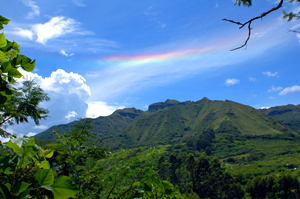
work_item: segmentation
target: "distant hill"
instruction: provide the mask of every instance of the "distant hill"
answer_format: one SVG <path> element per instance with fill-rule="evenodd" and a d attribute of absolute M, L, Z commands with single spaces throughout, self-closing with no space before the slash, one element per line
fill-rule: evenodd
<path fill-rule="evenodd" d="M 120 110 L 116 110 L 114 113 L 109 116 L 105 117 L 99 117 L 95 119 L 92 119 L 92 123 L 94 127 L 93 131 L 92 129 L 93 134 L 97 136 L 97 138 L 104 136 L 110 135 L 112 133 L 117 132 L 121 130 L 127 126 L 135 120 L 146 115 L 147 113 L 141 110 L 140 110 L 133 108 L 127 108 Z M 53 131 L 59 130 L 60 133 L 64 132 L 68 133 L 74 126 L 78 121 L 73 121 L 73 122 L 66 124 L 56 125 L 34 136 L 35 138 L 45 140 L 54 140 L 56 136 L 50 136 Z"/>
<path fill-rule="evenodd" d="M 224 101 L 212 101 L 204 97 L 202 100 L 195 102 L 178 103 L 175 101 L 167 101 L 164 103 L 156 103 L 153 105 L 149 106 L 149 108 L 156 111 L 137 120 L 128 125 L 125 129 L 118 133 L 101 139 L 103 145 L 115 147 L 123 146 L 128 147 L 147 146 L 154 146 L 160 144 L 174 144 L 184 142 L 194 137 L 197 138 L 201 132 L 208 128 L 212 128 L 217 133 L 227 133 L 229 132 L 241 135 L 253 136 L 262 135 L 273 135 L 290 134 L 293 132 L 271 117 L 254 108 L 234 102 L 228 100 Z"/>
<path fill-rule="evenodd" d="M 279 106 L 273 107 L 266 109 L 260 109 L 260 111 L 272 117 L 288 127 L 292 130 L 300 133 L 300 105 L 293 105 L 289 104 L 285 106 Z"/>

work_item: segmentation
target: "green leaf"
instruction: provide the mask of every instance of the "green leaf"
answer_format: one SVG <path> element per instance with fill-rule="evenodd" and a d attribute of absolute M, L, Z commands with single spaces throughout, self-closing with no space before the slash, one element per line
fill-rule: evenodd
<path fill-rule="evenodd" d="M 10 193 L 8 189 L 5 185 L 1 184 L 0 185 L 0 192 L 1 192 L 3 197 L 5 198 L 3 199 L 12 199 L 13 198 Z"/>
<path fill-rule="evenodd" d="M 44 151 L 43 150 L 41 146 L 38 151 L 38 155 L 41 156 L 42 156 Z"/>
<path fill-rule="evenodd" d="M 1 66 L 1 70 L 3 73 L 7 73 L 14 67 L 12 67 L 10 62 L 8 61 L 4 62 Z"/>
<path fill-rule="evenodd" d="M 15 68 L 11 68 L 9 72 L 8 73 L 8 77 L 11 78 L 21 78 L 23 75 Z"/>
<path fill-rule="evenodd" d="M 44 168 L 45 169 L 50 169 L 50 165 L 48 161 L 45 160 L 41 162 L 40 167 Z"/>
<path fill-rule="evenodd" d="M 41 186 L 51 186 L 53 184 L 54 180 L 54 176 L 52 170 L 53 169 L 41 169 L 36 173 L 36 177 Z"/>
<path fill-rule="evenodd" d="M 16 139 L 12 139 L 9 141 L 19 146 L 19 148 L 23 147 L 26 143 L 28 143 L 30 139 L 35 139 L 33 138 L 14 138 Z M 32 142 L 31 143 L 32 145 Z"/>
<path fill-rule="evenodd" d="M 47 158 L 51 158 L 53 156 L 54 152 L 53 150 L 46 150 L 45 153 L 45 157 Z"/>
<path fill-rule="evenodd" d="M 0 29 L 1 31 L 4 27 L 3 24 L 6 25 L 8 24 L 10 20 L 0 15 Z"/>
<path fill-rule="evenodd" d="M 53 184 L 52 188 L 52 192 L 54 196 L 55 199 L 66 199 L 75 195 L 79 192 L 79 190 L 72 186 L 72 181 L 69 177 L 65 176 L 59 176 L 55 183 Z"/>
<path fill-rule="evenodd" d="M 35 68 L 35 60 L 32 61 L 31 59 L 24 55 L 18 55 L 14 60 L 15 65 L 20 65 L 21 63 L 21 66 L 25 71 L 30 72 Z"/>
<path fill-rule="evenodd" d="M 29 139 L 25 145 L 23 146 L 36 146 L 35 142 L 35 138 L 26 138 Z"/>
<path fill-rule="evenodd" d="M 0 64 L 4 63 L 5 62 L 9 60 L 6 58 L 6 54 L 0 50 Z"/>
<path fill-rule="evenodd" d="M 7 167 L 4 171 L 3 173 L 8 175 L 9 174 L 15 173 L 14 172 L 13 168 L 9 167 Z"/>
<path fill-rule="evenodd" d="M 10 192 L 11 188 L 11 184 L 10 183 L 6 183 L 5 185 L 8 189 Z"/>
<path fill-rule="evenodd" d="M 16 144 L 11 141 L 16 139 L 11 139 L 10 141 L 6 143 L 6 146 L 12 149 L 18 156 L 22 156 L 23 155 L 23 151 L 20 149 L 19 145 Z"/>
<path fill-rule="evenodd" d="M 5 36 L 4 33 L 0 33 L 0 48 L 2 48 L 6 46 L 7 45 L 7 41 Z"/>
<path fill-rule="evenodd" d="M 20 193 L 26 190 L 30 185 L 31 184 L 21 181 L 19 181 L 16 185 L 13 190 L 13 193 Z"/>

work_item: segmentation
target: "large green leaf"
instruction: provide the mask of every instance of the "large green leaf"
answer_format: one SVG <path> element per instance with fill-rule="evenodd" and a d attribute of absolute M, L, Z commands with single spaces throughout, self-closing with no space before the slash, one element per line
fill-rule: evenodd
<path fill-rule="evenodd" d="M 6 54 L 0 50 L 0 64 L 1 64 L 8 61 L 7 57 L 6 59 Z"/>
<path fill-rule="evenodd" d="M 32 61 L 31 59 L 24 55 L 18 55 L 17 57 L 13 59 L 13 63 L 16 65 L 21 65 L 21 66 L 25 71 L 30 72 L 35 68 L 35 60 Z"/>
<path fill-rule="evenodd" d="M 8 73 L 8 77 L 11 78 L 21 78 L 23 75 L 17 70 L 19 69 L 13 68 L 12 67 Z"/>
<path fill-rule="evenodd" d="M 72 181 L 69 177 L 65 176 L 59 176 L 59 177 L 53 185 L 52 188 L 52 192 L 54 196 L 55 199 L 66 199 L 75 195 L 80 191 L 73 186 L 72 185 Z"/>
<path fill-rule="evenodd" d="M 41 169 L 36 173 L 36 177 L 41 186 L 51 186 L 53 184 L 54 180 L 54 176 L 52 170 L 53 169 Z"/>
<path fill-rule="evenodd" d="M 48 148 L 45 152 L 45 157 L 47 158 L 51 158 L 53 156 L 54 152 L 53 150 L 48 150 Z"/>
<path fill-rule="evenodd" d="M 16 139 L 11 139 L 10 141 L 5 144 L 5 145 L 13 150 L 18 156 L 22 156 L 23 155 L 23 151 L 21 149 L 18 144 L 13 143 L 13 142 L 11 141 Z"/>
<path fill-rule="evenodd" d="M 12 67 L 10 62 L 9 61 L 5 61 L 7 62 L 2 63 L 1 67 L 1 71 L 4 73 L 8 73 L 13 67 Z"/>
<path fill-rule="evenodd" d="M 6 46 L 7 45 L 7 41 L 5 36 L 4 33 L 0 33 L 0 48 L 2 48 Z"/>
<path fill-rule="evenodd" d="M 26 146 L 34 146 L 33 143 L 34 142 L 35 142 L 34 138 L 23 138 L 25 137 L 21 138 L 22 137 L 18 138 L 12 139 L 9 141 L 19 146 L 20 148 L 26 145 Z M 29 144 L 27 145 L 26 144 L 29 142 Z"/>
<path fill-rule="evenodd" d="M 19 181 L 16 185 L 13 190 L 13 193 L 20 193 L 26 190 L 30 185 L 31 184 L 21 181 Z"/>
<path fill-rule="evenodd" d="M 3 24 L 6 25 L 8 24 L 10 20 L 0 15 L 0 29 L 1 31 L 4 27 Z"/>
<path fill-rule="evenodd" d="M 45 160 L 41 162 L 40 167 L 42 167 L 44 169 L 50 169 L 50 165 L 48 161 Z"/>

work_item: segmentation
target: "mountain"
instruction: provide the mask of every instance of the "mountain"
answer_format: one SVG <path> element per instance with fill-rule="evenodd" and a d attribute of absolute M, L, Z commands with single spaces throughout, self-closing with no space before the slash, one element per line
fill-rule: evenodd
<path fill-rule="evenodd" d="M 101 116 L 95 119 L 92 119 L 92 123 L 94 127 L 93 132 L 93 134 L 97 136 L 97 138 L 104 136 L 110 135 L 111 133 L 120 131 L 121 130 L 127 126 L 135 120 L 146 115 L 147 115 L 147 113 L 141 110 L 140 110 L 133 108 L 126 108 L 121 110 L 117 110 L 112 114 L 110 116 L 104 117 Z M 78 121 L 73 121 L 73 122 L 66 124 L 56 125 L 34 136 L 34 137 L 38 139 L 49 140 L 54 140 L 55 136 L 50 134 L 54 131 L 59 130 L 60 133 L 64 132 L 68 133 L 74 126 Z"/>
<path fill-rule="evenodd" d="M 154 146 L 160 144 L 175 144 L 187 142 L 188 140 L 197 139 L 202 132 L 209 128 L 213 129 L 216 134 L 222 134 L 231 133 L 235 135 L 250 136 L 279 135 L 283 135 L 288 136 L 294 134 L 290 129 L 266 114 L 264 112 L 242 104 L 227 100 L 225 101 L 211 100 L 205 98 L 195 102 L 189 101 L 183 102 L 179 102 L 175 100 L 167 100 L 164 102 L 154 103 L 149 106 L 148 111 L 144 111 L 133 108 L 128 108 L 116 111 L 110 116 L 93 119 L 94 128 L 92 132 L 101 143 L 102 145 L 117 148 L 121 146 L 127 147 L 150 146 Z M 70 132 L 76 121 L 67 124 L 54 126 L 47 130 L 34 136 L 39 139 L 55 139 L 50 135 L 53 130 L 60 130 L 60 132 Z"/>
<path fill-rule="evenodd" d="M 160 144 L 174 144 L 184 142 L 190 139 L 197 139 L 201 132 L 211 127 L 216 133 L 232 133 L 245 136 L 279 135 L 284 135 L 293 134 L 292 131 L 271 117 L 254 108 L 234 102 L 228 100 L 224 101 L 212 101 L 204 97 L 202 100 L 195 102 L 189 102 L 181 103 L 174 101 L 167 101 L 164 103 L 157 103 L 149 106 L 149 111 L 151 110 L 153 114 L 149 114 L 131 123 L 123 130 L 117 134 L 101 138 L 103 145 L 115 147 L 123 146 L 128 147 L 147 146 L 154 146 Z"/>
<path fill-rule="evenodd" d="M 285 106 L 279 106 L 273 107 L 266 109 L 260 109 L 260 111 L 272 117 L 288 127 L 292 130 L 298 132 L 300 132 L 300 105 L 293 105 L 289 104 Z"/>

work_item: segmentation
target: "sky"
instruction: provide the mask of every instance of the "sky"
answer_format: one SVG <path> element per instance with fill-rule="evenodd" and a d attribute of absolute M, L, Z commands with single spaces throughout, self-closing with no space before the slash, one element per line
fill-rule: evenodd
<path fill-rule="evenodd" d="M 83 0 L 58 0 L 46 1 L 24 0 L 11 0 L 0 6 L 1 15 L 11 20 L 3 30 L 7 39 L 16 41 L 21 47 L 22 54 L 36 60 L 36 68 L 30 73 L 23 71 L 24 79 L 34 79 L 51 98 L 51 102 L 43 102 L 40 106 L 50 111 L 49 117 L 38 126 L 32 122 L 11 126 L 7 126 L 6 130 L 19 136 L 39 133 L 55 125 L 68 123 L 80 118 L 106 116 L 118 109 L 134 107 L 145 111 L 150 104 L 173 99 L 180 101 L 197 101 L 205 97 L 211 100 L 230 100 L 257 108 L 268 107 L 291 104 L 300 104 L 299 53 L 300 47 L 299 43 L 300 35 L 287 31 L 300 27 L 300 21 L 295 20 L 288 22 L 282 19 L 282 10 L 298 12 L 300 8 L 299 4 L 285 2 L 282 9 L 252 23 L 252 34 L 246 48 L 234 51 L 229 51 L 244 44 L 248 34 L 246 27 L 240 30 L 238 25 L 223 21 L 223 18 L 244 22 L 278 5 L 278 0 L 253 0 L 253 7 L 244 7 L 234 6 L 234 1 L 174 0 L 130 0 L 99 1 Z"/>

